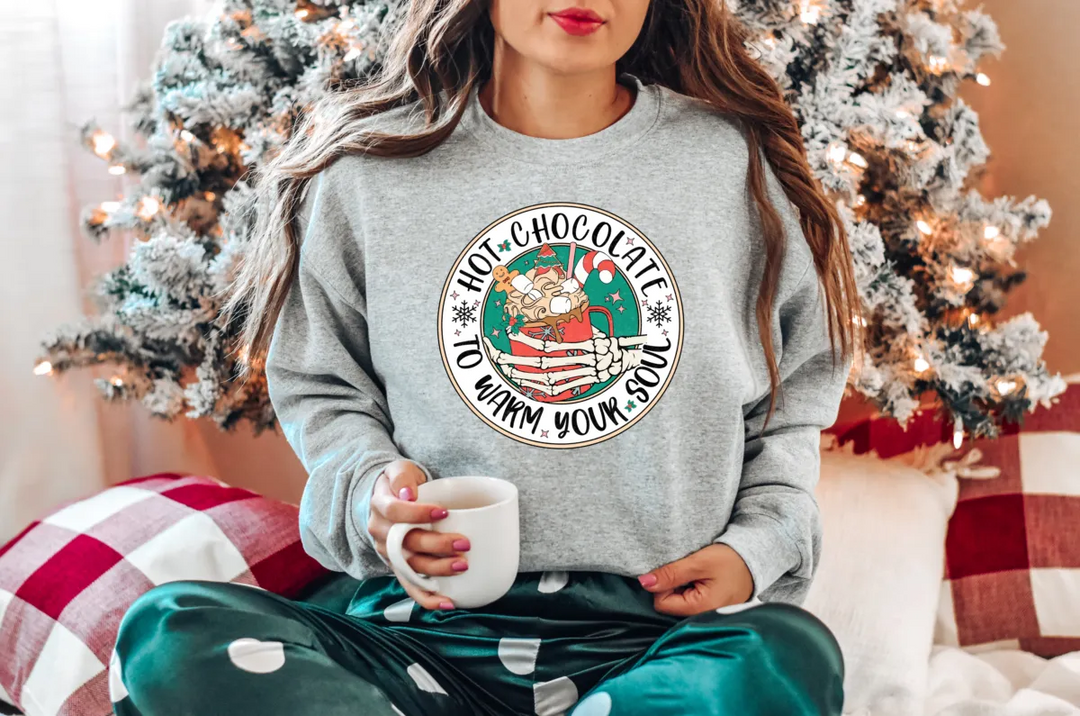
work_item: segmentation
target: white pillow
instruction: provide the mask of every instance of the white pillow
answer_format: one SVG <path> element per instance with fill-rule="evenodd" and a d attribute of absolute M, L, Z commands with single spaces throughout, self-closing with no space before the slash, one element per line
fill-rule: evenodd
<path fill-rule="evenodd" d="M 804 606 L 830 627 L 840 644 L 845 660 L 845 713 L 878 716 L 922 715 L 927 693 L 928 666 L 944 567 L 944 546 L 947 524 L 957 500 L 956 476 L 946 472 L 925 473 L 898 459 L 890 460 L 823 451 L 821 477 L 816 493 L 822 515 L 824 534 L 820 565 Z"/>

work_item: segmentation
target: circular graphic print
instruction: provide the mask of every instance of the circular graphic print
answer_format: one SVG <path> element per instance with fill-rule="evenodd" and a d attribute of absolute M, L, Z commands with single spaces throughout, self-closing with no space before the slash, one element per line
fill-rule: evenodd
<path fill-rule="evenodd" d="M 500 218 L 480 232 L 459 255 L 446 280 L 439 307 L 438 330 L 442 359 L 455 389 L 475 414 L 500 433 L 533 445 L 557 448 L 584 446 L 612 437 L 638 422 L 661 397 L 677 367 L 682 341 L 682 305 L 677 286 L 666 262 L 647 237 L 619 217 L 591 206 L 558 203 L 531 206 Z"/>

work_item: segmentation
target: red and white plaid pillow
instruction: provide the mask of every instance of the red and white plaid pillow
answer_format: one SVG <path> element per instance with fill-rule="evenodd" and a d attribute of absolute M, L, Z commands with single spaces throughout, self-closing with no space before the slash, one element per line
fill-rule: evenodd
<path fill-rule="evenodd" d="M 1054 409 L 1037 411 L 1026 418 L 1023 429 L 993 441 L 981 440 L 974 443 L 984 454 L 979 464 L 997 467 L 1002 472 L 998 478 L 962 480 L 958 505 L 951 520 L 946 542 L 946 572 L 939 612 L 936 642 L 967 647 L 1012 647 L 1049 657 L 1080 650 L 1080 385 L 1071 385 Z"/>
<path fill-rule="evenodd" d="M 133 600 L 157 584 L 184 579 L 199 579 L 248 584 L 292 597 L 327 572 L 304 552 L 299 538 L 297 508 L 208 478 L 161 474 L 131 480 L 69 505 L 31 525 L 0 550 L 0 696 L 32 716 L 104 716 L 112 712 L 107 683 L 107 671 L 120 620 Z"/>
<path fill-rule="evenodd" d="M 962 446 L 959 456 L 976 447 L 984 454 L 978 465 L 998 468 L 1001 476 L 988 479 L 961 479 L 958 505 L 950 521 L 946 541 L 946 571 L 935 635 L 936 643 L 973 648 L 1016 648 L 1050 657 L 1080 649 L 1080 384 L 1073 382 L 1051 409 L 1040 408 L 1025 417 L 1023 427 L 1010 426 L 997 440 L 981 440 Z M 842 444 L 852 443 L 855 453 L 875 452 L 884 458 L 905 454 L 916 448 L 951 441 L 952 427 L 926 412 L 912 420 L 905 431 L 893 420 L 871 420 L 830 430 Z"/>

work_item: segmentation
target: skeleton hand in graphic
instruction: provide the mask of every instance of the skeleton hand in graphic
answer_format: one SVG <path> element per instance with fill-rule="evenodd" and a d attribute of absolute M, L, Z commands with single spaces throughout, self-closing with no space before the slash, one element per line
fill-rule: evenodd
<path fill-rule="evenodd" d="M 639 335 L 611 338 L 594 327 L 592 338 L 584 341 L 570 342 L 538 339 L 522 334 L 509 334 L 509 338 L 546 354 L 573 351 L 574 355 L 521 356 L 498 350 L 486 336 L 484 341 L 489 357 L 507 377 L 522 388 L 537 391 L 550 396 L 580 387 L 582 392 L 593 384 L 602 383 L 639 365 L 642 357 L 642 347 L 648 336 Z M 519 370 L 523 366 L 538 369 L 544 372 L 531 372 Z"/>

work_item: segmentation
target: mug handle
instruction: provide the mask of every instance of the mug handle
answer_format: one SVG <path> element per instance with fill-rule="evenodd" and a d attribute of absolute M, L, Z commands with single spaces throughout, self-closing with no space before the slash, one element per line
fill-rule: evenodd
<path fill-rule="evenodd" d="M 419 574 L 408 564 L 406 555 L 408 551 L 403 546 L 403 542 L 407 534 L 414 529 L 424 529 L 424 524 L 396 523 L 391 526 L 386 541 L 387 554 L 392 566 L 408 581 L 419 588 L 433 592 L 439 592 L 438 581 L 433 577 Z"/>

